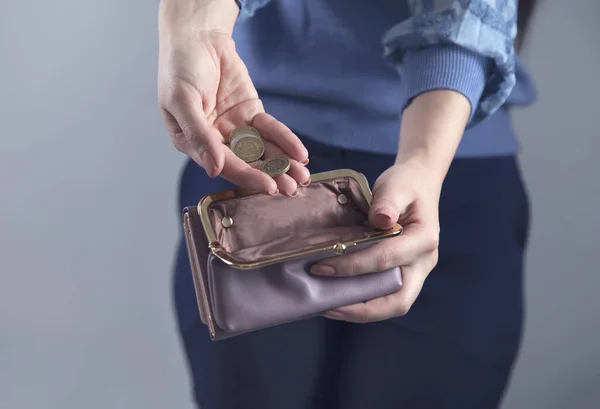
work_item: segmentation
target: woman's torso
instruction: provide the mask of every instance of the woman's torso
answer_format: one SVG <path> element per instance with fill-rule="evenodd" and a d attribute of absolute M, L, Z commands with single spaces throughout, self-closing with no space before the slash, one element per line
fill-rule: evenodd
<path fill-rule="evenodd" d="M 234 35 L 238 52 L 246 64 L 268 112 L 296 131 L 329 145 L 378 153 L 395 153 L 397 148 L 402 97 L 401 79 L 396 69 L 383 56 L 382 37 L 388 29 L 409 17 L 408 1 L 378 0 L 348 4 L 346 0 L 274 0 L 258 11 L 254 17 L 237 25 Z M 516 153 L 518 148 L 507 107 L 514 104 L 526 104 L 532 102 L 535 94 L 532 81 L 522 62 L 517 60 L 517 84 L 507 104 L 490 118 L 468 130 L 458 150 L 457 156 L 496 156 Z"/>

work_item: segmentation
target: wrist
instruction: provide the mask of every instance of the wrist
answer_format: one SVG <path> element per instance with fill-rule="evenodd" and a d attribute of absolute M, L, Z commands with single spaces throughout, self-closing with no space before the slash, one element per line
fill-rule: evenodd
<path fill-rule="evenodd" d="M 404 111 L 403 110 L 398 151 L 395 163 L 399 165 L 407 164 L 418 166 L 425 172 L 431 180 L 435 180 L 441 185 L 455 154 L 465 129 L 470 113 L 470 103 L 463 95 L 457 92 L 448 90 L 434 90 L 418 95 Z"/>
<path fill-rule="evenodd" d="M 431 161 L 424 158 L 414 156 L 403 161 L 397 160 L 393 166 L 401 170 L 401 173 L 406 173 L 408 169 L 409 174 L 414 175 L 417 180 L 413 180 L 419 185 L 420 189 L 438 194 L 440 194 L 444 180 L 448 170 L 438 166 Z"/>
<path fill-rule="evenodd" d="M 221 32 L 231 36 L 239 11 L 239 6 L 235 0 L 161 0 L 159 11 L 159 31 L 162 32 L 178 29 L 185 28 L 195 31 L 212 32 Z"/>
<path fill-rule="evenodd" d="M 418 169 L 425 179 L 441 186 L 450 166 L 455 150 L 450 147 L 439 147 L 431 146 L 432 144 L 427 142 L 427 140 L 431 141 L 437 139 L 445 137 L 445 135 L 431 135 L 431 137 L 424 137 L 414 143 L 401 144 L 402 148 L 398 150 L 394 165 L 407 166 L 411 168 Z M 405 137 L 405 140 L 409 138 Z"/>

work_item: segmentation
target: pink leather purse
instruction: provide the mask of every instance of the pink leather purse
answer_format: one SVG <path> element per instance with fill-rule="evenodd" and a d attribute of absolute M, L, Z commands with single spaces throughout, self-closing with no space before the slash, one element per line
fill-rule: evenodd
<path fill-rule="evenodd" d="M 402 233 L 401 225 L 386 231 L 375 230 L 367 225 L 371 192 L 364 176 L 351 170 L 343 169 L 311 175 L 312 183 L 306 187 L 300 187 L 296 197 L 262 195 L 243 189 L 234 189 L 204 196 L 197 207 L 188 207 L 183 210 L 184 229 L 201 319 L 207 326 L 212 340 L 218 340 L 269 327 L 319 315 L 330 309 L 379 297 L 398 291 L 402 285 L 400 268 L 394 268 L 381 272 L 351 277 L 324 277 L 311 275 L 308 270 L 312 264 L 319 260 L 363 248 Z"/>

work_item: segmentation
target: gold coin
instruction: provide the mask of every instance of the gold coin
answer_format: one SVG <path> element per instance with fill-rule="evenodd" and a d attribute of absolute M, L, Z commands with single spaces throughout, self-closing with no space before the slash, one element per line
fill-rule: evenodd
<path fill-rule="evenodd" d="M 231 148 L 235 155 L 246 162 L 249 163 L 256 161 L 262 157 L 265 151 L 265 147 L 264 144 L 260 138 L 255 136 L 249 136 L 241 135 L 236 137 L 231 145 Z"/>
<path fill-rule="evenodd" d="M 236 136 L 243 134 L 247 134 L 254 135 L 259 137 L 261 136 L 258 130 L 255 128 L 251 126 L 244 126 L 234 129 L 231 133 L 229 137 L 229 142 L 231 143 Z"/>
<path fill-rule="evenodd" d="M 281 156 L 277 156 L 268 159 L 261 163 L 259 167 L 260 170 L 275 178 L 284 174 L 290 169 L 290 162 L 288 158 Z"/>
<path fill-rule="evenodd" d="M 230 146 L 232 150 L 236 144 L 238 141 L 244 138 L 253 138 L 260 139 L 262 142 L 262 138 L 259 136 L 253 134 L 247 133 L 241 133 L 243 134 L 238 134 L 233 137 L 230 142 Z"/>

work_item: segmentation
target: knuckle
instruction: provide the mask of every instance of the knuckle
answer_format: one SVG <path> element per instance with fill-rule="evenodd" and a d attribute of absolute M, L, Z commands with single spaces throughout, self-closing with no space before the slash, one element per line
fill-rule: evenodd
<path fill-rule="evenodd" d="M 170 87 L 169 87 L 159 94 L 159 99 L 160 103 L 164 106 L 169 107 L 173 107 L 177 105 L 185 104 L 187 102 L 189 95 L 189 91 L 184 87 L 180 85 L 175 85 Z"/>
<path fill-rule="evenodd" d="M 359 267 L 361 264 L 357 261 L 358 255 L 352 255 L 355 257 L 349 256 L 351 257 L 342 257 L 338 260 L 342 263 L 340 263 L 340 271 L 346 271 L 345 275 L 350 276 L 354 276 L 358 275 L 362 272 Z"/>
<path fill-rule="evenodd" d="M 203 135 L 196 131 L 193 127 L 187 125 L 183 125 L 182 128 L 181 136 L 180 136 L 187 146 L 201 154 L 208 150 L 208 144 L 206 140 Z"/>
<path fill-rule="evenodd" d="M 433 252 L 437 250 L 439 246 L 439 231 L 437 230 L 432 231 L 434 232 L 429 232 L 425 240 L 425 248 L 427 252 Z"/>
<path fill-rule="evenodd" d="M 433 270 L 437 265 L 439 260 L 439 251 L 435 250 L 437 251 L 434 251 L 431 257 L 431 263 L 429 267 L 429 271 Z"/>
<path fill-rule="evenodd" d="M 358 314 L 357 313 L 356 321 L 359 323 L 368 323 L 370 320 L 370 316 L 368 312 L 367 311 L 363 311 Z"/>
<path fill-rule="evenodd" d="M 256 128 L 261 128 L 267 126 L 269 122 L 274 120 L 274 118 L 267 114 L 263 112 L 259 112 L 252 118 L 251 122 L 251 126 L 258 127 Z"/>
<path fill-rule="evenodd" d="M 194 148 L 198 148 L 198 139 L 196 133 L 192 127 L 188 124 L 184 123 L 185 124 L 181 124 L 182 133 L 181 137 L 185 139 L 187 143 L 194 147 Z"/>
<path fill-rule="evenodd" d="M 405 316 L 409 311 L 411 307 L 411 304 L 405 301 L 402 301 L 397 307 L 395 310 L 397 316 Z"/>
<path fill-rule="evenodd" d="M 248 171 L 249 170 L 242 168 L 238 169 L 236 169 L 231 173 L 233 174 L 232 177 L 234 180 L 246 180 L 244 179 L 248 176 L 249 178 Z"/>
<path fill-rule="evenodd" d="M 173 145 L 178 151 L 182 153 L 186 153 L 187 149 L 187 145 L 186 143 L 185 136 L 181 133 L 177 133 L 173 134 L 171 139 Z"/>
<path fill-rule="evenodd" d="M 168 107 L 170 100 L 170 95 L 171 91 L 169 87 L 164 87 L 163 84 L 159 83 L 158 90 L 158 101 L 160 106 L 163 107 Z"/>
<path fill-rule="evenodd" d="M 395 254 L 395 249 L 388 247 L 383 247 L 376 253 L 375 262 L 375 267 L 377 271 L 381 271 L 385 270 L 394 266 Z"/>
<path fill-rule="evenodd" d="M 335 271 L 335 275 L 341 277 L 353 276 L 357 274 L 356 273 L 353 267 L 353 262 L 346 262 L 348 257 L 350 256 L 345 255 L 341 256 L 336 256 L 332 258 L 328 261 L 328 265 L 332 267 Z"/>

